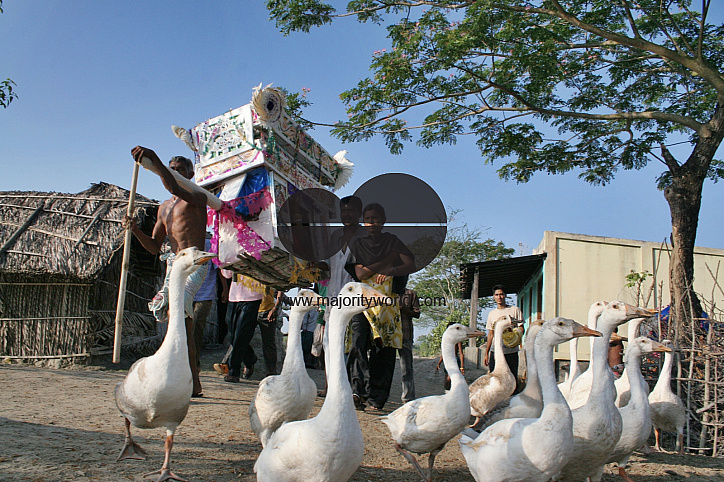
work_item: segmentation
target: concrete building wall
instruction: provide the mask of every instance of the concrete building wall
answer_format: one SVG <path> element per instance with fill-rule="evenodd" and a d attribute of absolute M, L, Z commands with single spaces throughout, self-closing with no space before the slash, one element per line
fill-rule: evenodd
<path fill-rule="evenodd" d="M 541 318 L 547 319 L 559 316 L 573 319 L 583 324 L 587 323 L 587 312 L 592 302 L 603 300 L 608 301 L 617 300 L 637 305 L 634 289 L 626 288 L 626 277 L 632 270 L 636 272 L 648 271 L 651 275 L 643 284 L 643 293 L 647 294 L 651 288 L 651 297 L 646 307 L 665 306 L 669 304 L 669 251 L 660 243 L 547 231 L 534 254 L 545 252 L 547 256 L 543 269 L 542 303 Z M 707 299 L 713 298 L 718 307 L 724 305 L 724 294 L 716 285 L 715 279 L 708 270 L 718 276 L 720 286 L 724 286 L 724 250 L 708 248 L 695 248 L 695 290 Z M 541 300 L 539 274 L 535 274 L 526 284 L 518 295 L 519 304 L 524 310 L 527 322 L 537 318 L 536 300 Z M 568 343 L 558 347 L 554 358 L 569 359 Z M 587 343 L 579 343 L 579 359 L 587 360 L 590 352 Z M 619 328 L 619 333 L 625 336 L 627 332 L 627 324 Z"/>

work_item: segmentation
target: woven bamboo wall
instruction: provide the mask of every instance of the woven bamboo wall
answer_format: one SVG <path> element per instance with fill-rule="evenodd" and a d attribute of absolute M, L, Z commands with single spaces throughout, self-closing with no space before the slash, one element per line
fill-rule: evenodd
<path fill-rule="evenodd" d="M 87 283 L 69 283 L 9 282 L 5 281 L 0 283 L 0 296 L 3 300 L 3 313 L 0 319 L 0 354 L 19 357 L 87 354 L 89 348 L 87 336 L 90 324 L 90 319 L 87 308 L 91 285 Z"/>

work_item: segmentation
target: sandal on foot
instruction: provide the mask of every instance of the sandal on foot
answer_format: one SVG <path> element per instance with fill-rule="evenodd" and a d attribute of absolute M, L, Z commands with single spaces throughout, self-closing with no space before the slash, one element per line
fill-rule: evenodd
<path fill-rule="evenodd" d="M 226 375 L 223 380 L 226 382 L 235 383 L 239 383 L 240 381 L 239 377 L 238 376 Z"/>
<path fill-rule="evenodd" d="M 353 399 L 354 405 L 356 410 L 360 411 L 364 411 L 366 407 L 365 403 L 362 398 L 358 395 L 357 394 L 353 394 Z"/>

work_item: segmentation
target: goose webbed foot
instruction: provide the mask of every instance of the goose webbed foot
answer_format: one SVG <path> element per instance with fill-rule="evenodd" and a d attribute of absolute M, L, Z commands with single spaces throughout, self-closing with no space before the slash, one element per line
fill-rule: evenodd
<path fill-rule="evenodd" d="M 440 451 L 444 448 L 445 444 L 442 445 L 430 452 L 428 460 L 428 466 L 427 477 L 426 482 L 432 482 L 432 477 L 434 462 L 435 458 Z"/>
<path fill-rule="evenodd" d="M 127 437 L 121 452 L 117 458 L 116 462 L 126 459 L 146 460 L 147 454 L 143 448 L 132 440 L 130 437 Z"/>
<path fill-rule="evenodd" d="M 657 428 L 654 428 L 655 441 L 655 445 L 654 450 L 658 452 L 662 451 L 661 450 L 660 440 L 661 430 Z"/>
<path fill-rule="evenodd" d="M 422 482 L 428 482 L 430 479 L 430 474 L 425 471 L 419 463 L 413 454 L 403 449 L 399 444 L 395 443 L 395 449 L 412 464 L 415 469 L 422 478 Z"/>
<path fill-rule="evenodd" d="M 142 475 L 144 479 L 152 480 L 156 482 L 160 482 L 168 480 L 174 480 L 182 482 L 188 482 L 187 479 L 184 479 L 171 472 L 168 468 L 162 468 L 162 469 Z M 152 477 L 157 474 L 159 474 L 158 477 Z"/>
<path fill-rule="evenodd" d="M 125 438 L 124 445 L 121 452 L 115 462 L 126 459 L 146 460 L 147 454 L 143 448 L 134 442 L 131 436 L 130 429 L 131 423 L 129 419 L 125 418 L 125 423 L 124 432 Z"/>
<path fill-rule="evenodd" d="M 624 481 L 627 482 L 635 482 L 626 474 L 625 469 L 625 467 L 619 467 L 618 472 L 619 470 L 619 474 Z"/>
<path fill-rule="evenodd" d="M 148 478 L 156 482 L 160 482 L 168 480 L 175 480 L 183 482 L 187 482 L 187 480 L 176 475 L 170 471 L 170 456 L 173 445 L 173 430 L 167 430 L 167 435 L 165 443 L 165 455 L 164 462 L 160 470 L 148 473 L 143 475 L 144 478 Z M 159 474 L 158 477 L 150 477 L 156 474 Z"/>

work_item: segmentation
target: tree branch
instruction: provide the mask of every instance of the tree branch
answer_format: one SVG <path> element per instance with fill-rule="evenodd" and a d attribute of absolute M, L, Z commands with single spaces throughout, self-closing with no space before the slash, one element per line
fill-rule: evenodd
<path fill-rule="evenodd" d="M 679 163 L 673 156 L 666 146 L 667 145 L 661 144 L 660 146 L 663 158 L 672 175 L 676 176 L 681 167 Z"/>
<path fill-rule="evenodd" d="M 331 18 L 340 18 L 363 14 L 374 13 L 394 7 L 399 7 L 412 8 L 425 6 L 434 7 L 441 7 L 440 2 L 429 0 L 420 0 L 416 1 L 392 1 L 388 2 L 380 1 L 378 6 L 364 8 L 360 10 L 347 12 L 342 14 L 330 15 Z M 447 4 L 443 7 L 452 10 L 457 10 L 468 7 L 476 2 L 472 0 Z"/>
<path fill-rule="evenodd" d="M 557 0 L 550 0 L 557 10 L 552 10 L 540 8 L 531 8 L 501 4 L 491 4 L 492 7 L 507 11 L 526 13 L 534 12 L 554 16 L 576 27 L 619 44 L 654 53 L 663 58 L 667 58 L 682 65 L 708 81 L 719 93 L 721 98 L 724 99 L 724 77 L 717 71 L 708 66 L 703 61 L 686 56 L 665 47 L 640 38 L 631 38 L 620 34 L 614 33 L 586 23 L 566 11 Z"/>
<path fill-rule="evenodd" d="M 681 31 L 672 15 L 671 14 L 668 8 L 663 10 L 668 18 L 681 39 L 692 54 L 695 55 L 696 51 L 689 43 L 685 36 Z"/>
<path fill-rule="evenodd" d="M 613 114 L 595 114 L 542 108 L 531 104 L 517 92 L 490 80 L 487 82 L 493 87 L 513 97 L 529 109 L 541 114 L 554 116 L 580 118 L 594 120 L 641 120 L 650 119 L 677 123 L 688 127 L 701 135 L 708 130 L 705 124 L 700 123 L 694 119 L 684 116 L 657 111 L 633 112 L 621 112 Z"/>
<path fill-rule="evenodd" d="M 625 9 L 627 18 L 629 22 L 631 28 L 634 34 L 635 39 L 636 38 L 641 38 L 641 36 L 636 26 L 627 0 L 622 0 L 622 3 Z"/>
<path fill-rule="evenodd" d="M 704 29 L 708 12 L 710 5 L 710 1 L 702 0 L 702 13 L 701 18 L 699 21 L 699 37 L 697 45 L 697 58 L 702 60 L 703 56 L 703 49 Z"/>

